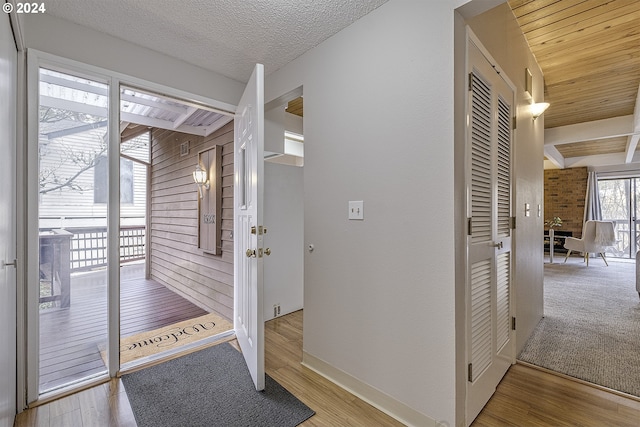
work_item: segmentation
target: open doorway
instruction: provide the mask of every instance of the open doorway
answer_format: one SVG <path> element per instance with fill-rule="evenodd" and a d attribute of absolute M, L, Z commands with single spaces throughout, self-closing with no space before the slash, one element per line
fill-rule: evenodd
<path fill-rule="evenodd" d="M 121 260 L 130 251 L 136 237 L 130 235 L 129 222 L 137 220 L 129 215 L 131 207 L 127 203 L 129 169 L 122 166 L 123 161 L 129 161 L 144 169 L 144 173 L 133 174 L 133 181 L 146 181 L 144 256 L 142 260 L 121 268 L 120 283 L 121 312 L 120 323 L 120 364 L 125 367 L 156 359 L 169 352 L 175 353 L 202 341 L 214 341 L 232 334 L 233 288 L 232 262 L 233 258 L 232 221 L 225 222 L 225 218 L 232 218 L 228 200 L 232 192 L 233 164 L 232 160 L 233 130 L 232 117 L 209 108 L 147 91 L 123 86 L 120 91 L 121 129 L 121 232 L 120 244 Z M 194 181 L 196 169 L 204 173 L 204 181 L 199 185 Z"/>
<path fill-rule="evenodd" d="M 163 351 L 174 351 L 183 344 L 203 339 L 213 340 L 232 333 L 233 291 L 233 264 L 232 215 L 226 212 L 228 220 L 219 233 L 220 250 L 213 254 L 203 251 L 199 242 L 200 193 L 191 175 L 201 162 L 200 151 L 217 147 L 229 153 L 218 177 L 210 177 L 210 188 L 218 188 L 223 206 L 225 194 L 232 194 L 233 159 L 233 124 L 231 114 L 128 87 L 121 87 L 120 92 L 119 239 L 121 364 L 153 358 Z M 38 394 L 52 392 L 107 373 L 108 307 L 108 215 L 110 203 L 108 147 L 109 117 L 109 84 L 80 74 L 42 67 L 38 69 L 39 83 L 38 166 L 39 176 L 38 219 L 39 248 L 38 331 Z M 224 213 L 211 220 L 220 224 L 224 220 Z"/>
<path fill-rule="evenodd" d="M 297 93 L 283 99 L 293 98 L 286 101 L 279 97 L 279 102 L 268 105 L 265 109 L 264 220 L 268 230 L 265 243 L 272 248 L 272 253 L 264 267 L 264 320 L 268 321 L 303 308 L 304 268 L 304 184 L 303 176 L 304 156 L 303 97 Z"/>

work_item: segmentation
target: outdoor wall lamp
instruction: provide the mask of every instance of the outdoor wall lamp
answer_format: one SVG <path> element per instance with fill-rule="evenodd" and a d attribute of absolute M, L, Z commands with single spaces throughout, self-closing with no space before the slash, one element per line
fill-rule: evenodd
<path fill-rule="evenodd" d="M 543 103 L 535 103 L 531 104 L 531 109 L 532 117 L 534 121 L 545 112 L 545 111 L 550 105 L 550 104 L 546 102 L 541 102 Z"/>
<path fill-rule="evenodd" d="M 194 181 L 198 186 L 201 199 L 203 196 L 203 186 L 207 190 L 209 190 L 210 186 L 209 182 L 207 178 L 207 172 L 200 167 L 200 165 L 197 165 L 196 169 L 193 173 L 193 177 Z"/>

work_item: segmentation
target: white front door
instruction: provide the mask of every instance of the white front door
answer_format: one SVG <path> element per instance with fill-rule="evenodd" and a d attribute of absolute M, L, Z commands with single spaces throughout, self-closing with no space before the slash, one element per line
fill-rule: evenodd
<path fill-rule="evenodd" d="M 257 390 L 263 390 L 265 382 L 264 364 L 263 275 L 264 237 L 265 229 L 262 223 L 263 213 L 264 143 L 264 73 L 262 64 L 257 63 L 236 111 L 235 121 L 234 156 L 234 327 L 239 344 Z"/>
<path fill-rule="evenodd" d="M 13 426 L 16 409 L 16 270 L 15 266 L 16 250 L 16 219 L 15 215 L 16 179 L 15 170 L 16 160 L 16 120 L 17 54 L 8 14 L 3 14 L 0 18 L 0 100 L 0 154 L 0 215 L 0 332 L 3 342 L 0 346 L 0 427 Z"/>
<path fill-rule="evenodd" d="M 468 374 L 466 410 L 467 425 L 472 422 L 493 394 L 498 384 L 514 360 L 514 342 L 512 326 L 512 294 L 511 162 L 513 102 L 513 91 L 473 42 L 469 41 L 468 54 L 469 73 L 467 146 L 467 183 L 469 227 L 467 246 L 468 251 L 467 270 L 467 359 Z"/>

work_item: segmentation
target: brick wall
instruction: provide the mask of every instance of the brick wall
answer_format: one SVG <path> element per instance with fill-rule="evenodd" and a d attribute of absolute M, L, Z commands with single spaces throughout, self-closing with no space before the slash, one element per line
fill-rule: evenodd
<path fill-rule="evenodd" d="M 586 190 L 587 188 L 587 167 L 579 168 L 557 169 L 544 170 L 544 220 L 547 221 L 555 216 L 559 216 L 563 221 L 563 225 L 558 229 L 565 231 L 572 231 L 574 237 L 581 237 L 583 222 Z"/>

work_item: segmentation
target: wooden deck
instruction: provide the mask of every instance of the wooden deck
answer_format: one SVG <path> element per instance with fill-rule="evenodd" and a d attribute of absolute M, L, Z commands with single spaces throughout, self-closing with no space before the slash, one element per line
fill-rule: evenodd
<path fill-rule="evenodd" d="M 101 354 L 107 343 L 107 309 L 106 270 L 77 275 L 71 279 L 71 302 L 68 308 L 42 310 L 40 314 L 40 393 L 45 392 L 84 378 L 106 372 L 106 367 Z M 144 264 L 124 266 L 121 270 L 121 336 L 124 337 L 141 332 L 156 329 L 208 313 L 155 281 L 144 280 Z"/>

